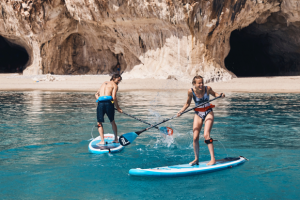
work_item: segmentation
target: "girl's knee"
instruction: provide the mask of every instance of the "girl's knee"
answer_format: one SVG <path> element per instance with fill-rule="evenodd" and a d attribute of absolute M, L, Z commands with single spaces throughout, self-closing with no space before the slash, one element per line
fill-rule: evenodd
<path fill-rule="evenodd" d="M 195 135 L 197 136 L 193 136 L 193 141 L 195 141 L 195 142 L 199 141 L 199 135 Z"/>
<path fill-rule="evenodd" d="M 204 139 L 206 140 L 210 139 L 210 134 L 208 133 L 204 133 Z"/>

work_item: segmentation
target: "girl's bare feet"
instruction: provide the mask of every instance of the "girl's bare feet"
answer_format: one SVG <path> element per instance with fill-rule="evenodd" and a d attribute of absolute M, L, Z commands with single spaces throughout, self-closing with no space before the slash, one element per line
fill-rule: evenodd
<path fill-rule="evenodd" d="M 199 165 L 199 163 L 198 159 L 196 159 L 188 164 L 191 166 L 198 165 Z"/>
<path fill-rule="evenodd" d="M 211 161 L 206 164 L 208 165 L 212 165 L 216 164 L 216 163 L 215 159 L 212 159 Z"/>
<path fill-rule="evenodd" d="M 119 143 L 119 141 L 118 140 L 114 140 L 113 143 Z"/>

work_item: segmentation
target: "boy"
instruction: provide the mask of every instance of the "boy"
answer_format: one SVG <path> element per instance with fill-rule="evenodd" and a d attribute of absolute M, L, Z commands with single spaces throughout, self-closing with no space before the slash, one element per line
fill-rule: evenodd
<path fill-rule="evenodd" d="M 116 93 L 117 95 L 118 88 L 118 84 L 121 82 L 122 78 L 119 74 L 114 74 L 109 81 L 104 82 L 96 93 L 95 96 L 97 99 L 98 104 L 97 108 L 97 112 L 98 130 L 101 137 L 101 141 L 97 144 L 101 145 L 105 144 L 104 139 L 104 130 L 102 124 L 104 121 L 104 115 L 106 114 L 108 117 L 112 126 L 113 131 L 115 136 L 113 143 L 118 143 L 117 131 L 117 127 L 115 122 L 114 119 L 115 111 L 114 106 L 116 106 L 117 111 L 121 113 L 123 112 L 119 106 L 118 103 Z"/>

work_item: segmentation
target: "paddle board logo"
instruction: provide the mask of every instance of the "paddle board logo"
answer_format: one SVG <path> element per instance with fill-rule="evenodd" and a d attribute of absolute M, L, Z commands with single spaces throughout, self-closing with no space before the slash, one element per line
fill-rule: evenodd
<path fill-rule="evenodd" d="M 120 138 L 120 142 L 122 146 L 125 146 L 130 144 L 130 142 L 125 138 L 121 136 Z"/>

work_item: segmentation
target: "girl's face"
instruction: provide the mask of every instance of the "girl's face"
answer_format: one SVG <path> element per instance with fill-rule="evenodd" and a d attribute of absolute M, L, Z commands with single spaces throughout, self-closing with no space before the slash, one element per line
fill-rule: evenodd
<path fill-rule="evenodd" d="M 197 79 L 195 79 L 195 81 L 194 85 L 195 89 L 197 89 L 202 90 L 204 85 L 203 83 L 203 79 L 201 78 Z"/>

